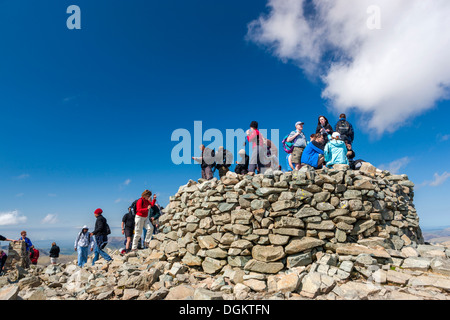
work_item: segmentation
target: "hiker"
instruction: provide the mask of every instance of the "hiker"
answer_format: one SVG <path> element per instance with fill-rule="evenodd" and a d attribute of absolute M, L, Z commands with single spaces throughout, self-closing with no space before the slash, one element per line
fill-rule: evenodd
<path fill-rule="evenodd" d="M 207 148 L 202 144 L 201 146 L 200 144 L 200 149 L 202 153 L 201 157 L 192 157 L 192 159 L 200 163 L 201 165 L 201 173 L 202 179 L 210 180 L 213 179 L 213 170 L 215 166 L 215 153 L 213 149 Z"/>
<path fill-rule="evenodd" d="M 348 140 L 346 140 L 344 141 L 347 149 L 347 151 L 346 155 L 349 163 L 350 169 L 354 170 L 355 166 L 355 162 L 354 157 L 355 159 L 355 153 L 353 149 L 352 150 L 352 146 Z"/>
<path fill-rule="evenodd" d="M 81 267 L 83 267 L 85 263 L 87 263 L 89 251 L 89 246 L 91 252 L 93 251 L 94 243 L 93 238 L 89 232 L 88 231 L 89 229 L 85 224 L 76 238 L 74 247 L 78 254 L 77 265 Z"/>
<path fill-rule="evenodd" d="M 334 132 L 329 140 L 324 149 L 324 154 L 326 165 L 329 169 L 335 164 L 345 164 L 349 165 L 347 157 L 347 149 L 345 145 L 344 141 L 341 140 L 341 136 L 338 132 Z"/>
<path fill-rule="evenodd" d="M 60 250 L 59 245 L 58 247 L 54 241 L 52 244 L 52 246 L 49 252 L 50 260 L 51 264 L 55 265 L 57 262 L 57 260 L 59 257 Z"/>
<path fill-rule="evenodd" d="M 148 190 L 146 190 L 141 194 L 141 198 L 137 201 L 136 206 L 135 226 L 133 239 L 132 246 L 133 251 L 137 250 L 139 240 L 140 241 L 143 228 L 147 229 L 145 238 L 144 239 L 144 246 L 148 244 L 152 236 L 153 229 L 153 225 L 149 221 L 148 216 L 150 208 L 154 207 L 156 202 L 156 195 L 153 196 L 153 200 L 151 200 L 152 192 Z"/>
<path fill-rule="evenodd" d="M 4 274 L 5 272 L 5 267 L 7 258 L 7 254 L 0 248 L 0 276 Z"/>
<path fill-rule="evenodd" d="M 218 147 L 218 151 L 215 155 L 216 169 L 218 169 L 219 177 L 220 178 L 226 174 L 229 170 L 229 168 L 233 162 L 233 154 L 222 146 Z"/>
<path fill-rule="evenodd" d="M 150 208 L 149 213 L 149 221 L 150 223 L 153 227 L 151 231 L 146 231 L 149 232 L 150 232 L 151 236 L 154 234 L 156 234 L 159 227 L 159 225 L 158 220 L 162 213 L 161 208 L 159 204 L 157 204 Z"/>
<path fill-rule="evenodd" d="M 39 250 L 35 249 L 34 245 L 33 244 L 30 248 L 30 253 L 29 257 L 33 265 L 37 265 L 38 257 L 39 259 Z"/>
<path fill-rule="evenodd" d="M 258 121 L 252 121 L 250 125 L 250 129 L 246 131 L 247 137 L 248 142 L 252 142 L 252 154 L 250 159 L 249 168 L 248 172 L 255 172 L 256 169 L 258 173 L 264 173 L 266 166 L 268 162 L 266 158 L 266 148 L 264 144 L 264 139 L 262 135 L 258 129 Z"/>
<path fill-rule="evenodd" d="M 30 249 L 33 245 L 30 239 L 28 238 L 27 237 L 27 232 L 25 231 L 21 231 L 21 238 L 17 239 L 20 241 L 25 241 L 26 249 L 26 250 L 28 253 Z"/>
<path fill-rule="evenodd" d="M 248 173 L 249 165 L 250 158 L 249 157 L 246 153 L 245 149 L 241 149 L 238 153 L 240 155 L 241 159 L 240 161 L 236 161 L 235 173 L 244 175 Z"/>
<path fill-rule="evenodd" d="M 128 208 L 128 212 L 123 216 L 121 226 L 122 234 L 125 235 L 126 240 L 125 247 L 125 253 L 128 253 L 131 249 L 132 240 L 135 226 L 135 215 L 133 212 L 132 207 Z"/>
<path fill-rule="evenodd" d="M 316 134 L 319 133 L 321 133 L 324 138 L 324 143 L 322 147 L 323 148 L 328 141 L 328 135 L 330 135 L 334 132 L 332 127 L 329 123 L 327 118 L 326 117 L 321 115 L 318 119 L 318 124 L 316 130 Z"/>
<path fill-rule="evenodd" d="M 353 144 L 354 138 L 354 131 L 352 125 L 346 120 L 346 116 L 343 112 L 339 117 L 339 121 L 336 123 L 335 128 L 335 132 L 337 132 L 340 134 L 341 138 L 342 141 L 348 140 L 350 144 Z"/>
<path fill-rule="evenodd" d="M 94 211 L 95 218 L 96 216 L 96 221 L 94 231 L 89 234 L 94 237 L 94 244 L 95 242 L 94 251 L 94 257 L 92 261 L 92 267 L 95 263 L 99 258 L 100 254 L 107 262 L 112 261 L 112 258 L 102 249 L 107 245 L 108 239 L 107 235 L 110 233 L 109 226 L 108 226 L 106 218 L 104 218 L 102 209 L 100 207 Z"/>
<path fill-rule="evenodd" d="M 324 152 L 323 148 L 324 138 L 320 132 L 311 137 L 311 142 L 307 145 L 302 154 L 301 160 L 302 164 L 306 164 L 311 166 L 317 169 L 321 168 L 324 162 Z"/>
<path fill-rule="evenodd" d="M 301 158 L 303 151 L 306 146 L 306 139 L 304 133 L 302 132 L 303 128 L 304 122 L 298 121 L 295 125 L 296 130 L 291 132 L 287 138 L 287 142 L 292 142 L 293 144 L 293 148 L 291 162 L 296 164 L 295 169 L 295 170 L 299 170 L 301 167 Z"/>

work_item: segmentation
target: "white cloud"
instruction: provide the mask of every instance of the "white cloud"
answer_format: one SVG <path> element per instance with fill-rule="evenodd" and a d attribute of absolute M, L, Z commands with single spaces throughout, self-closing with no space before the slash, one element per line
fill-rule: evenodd
<path fill-rule="evenodd" d="M 30 175 L 28 174 L 22 174 L 20 175 L 15 177 L 15 179 L 22 180 L 30 177 Z"/>
<path fill-rule="evenodd" d="M 47 214 L 41 222 L 43 224 L 54 224 L 58 222 L 58 215 L 56 214 Z"/>
<path fill-rule="evenodd" d="M 57 195 L 53 193 L 49 193 L 48 196 L 51 197 L 56 197 Z"/>
<path fill-rule="evenodd" d="M 445 172 L 441 175 L 440 175 L 437 173 L 434 174 L 434 180 L 428 184 L 431 186 L 438 186 L 443 184 L 446 180 L 450 178 L 450 173 L 446 172 Z"/>
<path fill-rule="evenodd" d="M 23 197 L 24 195 L 24 193 L 20 193 L 16 194 L 16 197 Z"/>
<path fill-rule="evenodd" d="M 444 134 L 446 135 L 440 134 L 439 133 L 437 137 L 440 142 L 442 142 L 450 140 L 450 134 Z"/>
<path fill-rule="evenodd" d="M 131 179 L 126 179 L 128 180 L 125 180 L 123 184 L 126 186 L 127 186 L 131 183 Z"/>
<path fill-rule="evenodd" d="M 363 123 L 380 134 L 386 131 L 393 132 L 407 120 L 434 107 L 437 101 L 448 98 L 450 82 L 450 42 L 446 31 L 450 29 L 450 1 L 446 0 L 425 1 L 421 0 L 335 0 L 331 1 L 317 0 L 268 0 L 269 12 L 250 23 L 248 27 L 248 39 L 268 48 L 276 57 L 286 62 L 293 62 L 304 70 L 307 75 L 320 77 L 325 86 L 321 96 L 328 100 L 331 110 L 336 114 L 353 110 L 361 112 Z M 380 30 L 369 29 L 367 24 L 374 14 L 366 10 L 374 5 L 380 8 Z"/>
<path fill-rule="evenodd" d="M 13 225 L 24 223 L 27 221 L 27 217 L 20 214 L 18 210 L 13 210 L 15 211 L 5 212 L 0 212 L 0 226 Z"/>
<path fill-rule="evenodd" d="M 405 157 L 398 159 L 391 162 L 387 164 L 382 164 L 377 167 L 382 170 L 387 170 L 392 173 L 395 174 L 401 173 L 400 172 L 400 170 L 409 164 L 411 160 L 409 157 Z"/>

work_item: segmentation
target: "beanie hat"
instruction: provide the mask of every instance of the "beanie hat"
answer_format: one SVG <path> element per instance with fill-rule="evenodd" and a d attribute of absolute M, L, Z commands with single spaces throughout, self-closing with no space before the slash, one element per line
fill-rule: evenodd
<path fill-rule="evenodd" d="M 256 121 L 252 121 L 250 125 L 251 129 L 252 128 L 258 129 L 258 122 Z"/>
<path fill-rule="evenodd" d="M 99 208 L 95 210 L 94 213 L 95 215 L 99 215 L 102 214 L 103 210 L 102 212 L 102 209 Z"/>

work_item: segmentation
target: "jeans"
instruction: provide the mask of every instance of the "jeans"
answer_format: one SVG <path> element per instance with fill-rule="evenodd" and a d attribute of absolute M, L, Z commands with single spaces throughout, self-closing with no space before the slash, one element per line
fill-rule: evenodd
<path fill-rule="evenodd" d="M 93 266 L 98 259 L 99 259 L 99 255 L 100 255 L 107 261 L 113 260 L 112 259 L 106 252 L 101 249 L 100 249 L 98 245 L 95 245 L 94 252 L 94 258 L 92 262 L 92 264 Z"/>
<path fill-rule="evenodd" d="M 89 247 L 82 247 L 78 246 L 77 248 L 78 258 L 78 266 L 83 267 L 83 266 L 87 261 L 88 257 Z"/>
<path fill-rule="evenodd" d="M 100 254 L 106 261 L 109 261 L 113 259 L 104 251 L 98 246 L 100 246 L 105 242 L 107 241 L 107 237 L 103 235 L 98 235 L 96 236 L 95 237 L 94 257 L 92 264 L 93 266 L 98 259 Z"/>

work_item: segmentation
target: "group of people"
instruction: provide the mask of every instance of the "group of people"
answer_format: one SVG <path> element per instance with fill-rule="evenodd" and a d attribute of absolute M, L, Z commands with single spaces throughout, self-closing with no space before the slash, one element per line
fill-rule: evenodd
<path fill-rule="evenodd" d="M 151 239 L 158 227 L 158 219 L 160 216 L 163 208 L 156 203 L 157 196 L 152 194 L 150 190 L 145 190 L 139 199 L 135 200 L 130 206 L 127 213 L 123 216 L 121 226 L 122 233 L 125 237 L 124 244 L 126 248 L 120 252 L 123 254 L 143 248 L 147 248 Z M 110 255 L 103 250 L 108 242 L 108 236 L 111 232 L 106 219 L 103 215 L 103 210 L 99 208 L 94 211 L 96 221 L 94 231 L 90 232 L 88 226 L 84 225 L 75 240 L 75 250 L 78 254 L 77 265 L 82 267 L 87 263 L 89 252 L 94 252 L 94 257 L 92 261 L 93 266 L 100 256 L 107 261 L 112 261 Z"/>
<path fill-rule="evenodd" d="M 320 170 L 324 165 L 329 168 L 336 164 L 345 164 L 350 166 L 350 168 L 355 169 L 355 153 L 352 147 L 354 139 L 354 132 L 353 127 L 346 119 L 346 114 L 341 114 L 339 119 L 334 128 L 329 124 L 328 119 L 324 116 L 319 116 L 316 132 L 310 135 L 310 141 L 307 143 L 303 130 L 304 122 L 298 122 L 294 125 L 296 130 L 291 132 L 283 142 L 285 149 L 288 154 L 286 158 L 288 170 L 298 170 L 305 164 Z"/>
<path fill-rule="evenodd" d="M 319 116 L 318 123 L 315 133 L 310 136 L 309 143 L 303 131 L 304 123 L 300 121 L 295 124 L 295 129 L 282 141 L 284 150 L 288 153 L 286 157 L 286 166 L 288 171 L 299 170 L 302 165 L 306 164 L 318 169 L 325 165 L 330 168 L 335 164 L 346 164 L 353 168 L 355 163 L 355 153 L 352 148 L 354 137 L 353 126 L 347 120 L 345 114 L 341 114 L 334 128 L 330 124 L 325 116 Z M 252 153 L 250 158 L 244 148 L 238 152 L 241 158 L 237 163 L 234 171 L 238 174 L 246 174 L 250 172 L 263 173 L 269 168 L 282 170 L 278 160 L 278 150 L 272 141 L 264 137 L 258 129 L 258 121 L 252 121 L 249 128 L 246 132 L 246 142 L 251 144 Z M 233 162 L 233 154 L 221 146 L 217 152 L 200 144 L 201 156 L 191 158 L 201 164 L 201 177 L 208 180 L 213 178 L 216 169 L 220 178 L 228 172 Z"/>
<path fill-rule="evenodd" d="M 234 171 L 238 174 L 246 174 L 249 172 L 260 172 L 264 173 L 269 167 L 275 170 L 280 168 L 278 158 L 278 150 L 272 141 L 264 137 L 258 129 L 258 122 L 252 121 L 250 125 L 250 129 L 246 131 L 246 142 L 243 144 L 251 143 L 252 147 L 252 154 L 251 159 L 243 148 L 238 153 L 241 159 L 235 162 L 236 166 Z M 201 175 L 203 179 L 210 180 L 212 179 L 217 169 L 220 178 L 228 173 L 233 162 L 233 154 L 221 145 L 216 153 L 214 149 L 206 148 L 204 144 L 200 145 L 201 157 L 193 157 L 191 158 L 201 164 Z"/>
<path fill-rule="evenodd" d="M 94 265 L 101 255 L 106 261 L 112 261 L 112 258 L 103 250 L 108 242 L 108 236 L 111 232 L 107 220 L 103 215 L 103 211 L 101 208 L 97 208 L 94 212 L 94 216 L 96 217 L 96 221 L 94 231 L 90 232 L 88 226 L 84 225 L 79 233 L 76 238 L 74 246 L 75 251 L 77 251 L 77 265 L 82 267 L 86 264 L 88 259 L 89 251 L 94 251 L 94 257 L 92 261 L 92 265 Z"/>
<path fill-rule="evenodd" d="M 27 231 L 21 231 L 21 237 L 17 240 L 10 239 L 0 235 L 0 241 L 4 241 L 17 242 L 22 241 L 25 243 L 25 247 L 26 253 L 29 259 L 31 264 L 36 265 L 38 261 L 39 255 L 39 250 L 35 247 L 31 241 L 27 236 Z M 56 264 L 60 252 L 60 248 L 53 241 L 49 254 L 51 264 Z M 7 254 L 4 250 L 0 248 L 0 276 L 5 272 L 5 267 L 7 258 Z"/>
<path fill-rule="evenodd" d="M 143 191 L 140 198 L 134 201 L 128 209 L 128 212 L 123 216 L 121 225 L 122 231 L 126 238 L 124 254 L 136 250 L 139 248 L 147 248 L 154 233 L 156 233 L 158 226 L 158 219 L 161 215 L 163 208 L 156 203 L 157 196 L 154 194 L 152 198 L 152 192 L 148 190 Z M 143 244 L 141 241 L 143 239 Z"/>

